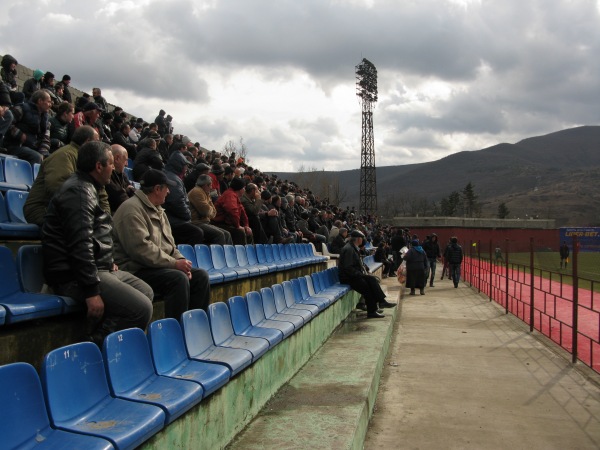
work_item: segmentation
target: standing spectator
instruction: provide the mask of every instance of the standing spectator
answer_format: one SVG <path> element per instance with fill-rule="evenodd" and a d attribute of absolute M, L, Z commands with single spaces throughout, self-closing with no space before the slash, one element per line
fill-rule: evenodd
<path fill-rule="evenodd" d="M 463 258 L 463 252 L 461 247 L 458 243 L 457 237 L 452 237 L 450 240 L 450 245 L 446 248 L 445 252 L 445 256 L 448 261 L 450 270 L 451 277 L 454 283 L 454 287 L 457 288 L 460 280 L 461 272 L 461 265 Z"/>
<path fill-rule="evenodd" d="M 108 109 L 108 104 L 105 99 L 101 94 L 101 89 L 96 87 L 92 90 L 93 101 L 101 107 L 103 111 L 107 111 Z"/>
<path fill-rule="evenodd" d="M 13 106 L 12 111 L 14 118 L 10 129 L 4 140 L 8 153 L 22 159 L 26 160 L 32 164 L 37 163 L 41 163 L 43 157 L 49 155 L 50 145 L 50 132 L 48 111 L 51 109 L 52 101 L 48 92 L 44 90 L 38 90 L 31 96 L 30 101 L 22 104 Z"/>
<path fill-rule="evenodd" d="M 426 255 L 417 238 L 411 241 L 411 248 L 406 253 L 403 258 L 406 262 L 407 277 L 406 282 L 406 287 L 410 289 L 410 295 L 415 295 L 415 289 L 418 288 L 421 295 L 425 295 L 424 289 L 426 281 L 426 270 L 428 266 L 428 260 Z"/>
<path fill-rule="evenodd" d="M 362 244 L 364 240 L 364 234 L 355 229 L 351 234 L 350 241 L 341 249 L 338 267 L 340 282 L 349 285 L 364 297 L 367 309 L 367 318 L 383 318 L 385 315 L 378 312 L 378 308 L 387 308 L 396 307 L 395 303 L 388 303 L 376 277 L 365 273 L 363 262 L 359 252 L 359 248 Z"/>
<path fill-rule="evenodd" d="M 245 187 L 245 183 L 242 179 L 234 178 L 230 186 L 218 199 L 215 205 L 217 212 L 213 220 L 213 224 L 229 232 L 235 245 L 245 245 L 247 242 L 252 244 L 252 230 L 249 226 L 248 217 L 242 204 L 240 198 L 242 197 Z"/>
<path fill-rule="evenodd" d="M 165 111 L 161 109 L 159 112 L 158 116 L 156 117 L 154 122 L 157 126 L 157 131 L 161 137 L 164 137 L 168 133 L 165 116 L 166 112 Z"/>
<path fill-rule="evenodd" d="M 570 255 L 570 251 L 566 241 L 563 241 L 563 243 L 560 247 L 559 251 L 560 255 L 560 268 L 562 269 L 564 264 L 564 269 L 568 268 L 567 267 L 569 255 Z"/>
<path fill-rule="evenodd" d="M 109 214 L 101 208 L 98 199 L 98 189 L 108 183 L 113 169 L 113 161 L 109 146 L 101 142 L 89 142 L 82 147 L 77 159 L 77 172 L 65 182 L 50 203 L 42 230 L 42 248 L 45 278 L 55 293 L 68 296 L 87 305 L 89 339 L 101 347 L 105 335 L 130 327 L 145 329 L 152 315 L 153 291 L 147 284 L 129 273 L 118 269 L 113 260 L 112 220 Z"/>
<path fill-rule="evenodd" d="M 113 215 L 120 205 L 134 194 L 135 189 L 129 180 L 124 170 L 128 163 L 128 157 L 126 149 L 116 143 L 111 146 L 111 153 L 113 154 L 114 162 L 114 169 L 112 173 L 110 181 L 106 186 L 106 190 L 111 211 Z"/>
<path fill-rule="evenodd" d="M 61 81 L 64 86 L 63 94 L 62 98 L 66 101 L 70 103 L 73 103 L 71 94 L 69 90 L 69 86 L 71 82 L 71 77 L 67 74 L 63 75 L 63 76 Z"/>
<path fill-rule="evenodd" d="M 73 130 L 70 125 L 74 117 L 74 106 L 67 102 L 62 102 L 58 107 L 56 111 L 56 115 L 49 118 L 50 132 L 50 151 L 51 153 L 61 147 L 67 145 L 70 141 Z"/>
<path fill-rule="evenodd" d="M 33 93 L 41 89 L 41 82 L 44 75 L 43 71 L 37 68 L 33 73 L 33 77 L 25 81 L 22 91 L 25 97 L 25 100 L 30 100 Z"/>
<path fill-rule="evenodd" d="M 114 216 L 114 226 L 113 235 L 115 243 L 115 260 L 125 270 L 130 271 L 150 285 L 165 301 L 165 316 L 179 320 L 184 311 L 200 308 L 206 310 L 210 302 L 210 290 L 208 273 L 201 269 L 192 268 L 192 261 L 186 260 L 178 250 L 168 221 L 161 206 L 174 183 L 166 177 L 165 172 L 149 169 L 141 180 L 141 189 L 136 191 L 134 195 L 120 206 Z"/>
<path fill-rule="evenodd" d="M 436 270 L 436 266 L 437 260 L 441 257 L 441 253 L 437 234 L 433 233 L 423 244 L 423 249 L 425 250 L 427 257 L 429 261 L 429 277 L 430 281 L 429 283 L 430 287 L 434 287 L 434 279 Z M 425 281 L 427 282 L 427 278 Z"/>
<path fill-rule="evenodd" d="M 12 105 L 9 87 L 4 83 L 0 83 L 0 148 L 3 148 L 3 144 L 4 136 L 6 135 L 10 128 L 13 120 L 13 116 L 10 108 Z"/>
<path fill-rule="evenodd" d="M 210 220 L 216 216 L 216 209 L 210 197 L 212 180 L 206 173 L 197 178 L 196 186 L 188 193 L 188 197 L 190 204 L 192 223 L 202 229 L 204 233 L 204 243 L 208 245 L 213 244 L 224 245 L 233 243 L 229 232 L 225 230 L 210 224 Z"/>
<path fill-rule="evenodd" d="M 24 95 L 22 92 L 18 92 L 17 77 L 16 79 L 17 71 L 16 67 L 18 63 L 14 57 L 8 54 L 4 55 L 0 64 L 1 67 L 0 72 L 1 80 L 6 86 L 9 92 L 11 103 L 18 104 L 22 103 L 24 99 Z"/>

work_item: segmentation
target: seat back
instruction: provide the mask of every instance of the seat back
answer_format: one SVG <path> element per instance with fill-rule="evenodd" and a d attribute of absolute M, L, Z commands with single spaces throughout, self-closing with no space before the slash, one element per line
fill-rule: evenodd
<path fill-rule="evenodd" d="M 23 207 L 28 196 L 28 192 L 12 190 L 8 190 L 6 193 L 6 202 L 8 215 L 11 222 L 18 223 L 22 223 L 26 224 L 27 222 L 24 216 Z"/>
<path fill-rule="evenodd" d="M 223 248 L 226 263 L 228 268 L 238 268 L 241 266 L 240 265 L 237 258 L 235 247 L 232 245 L 224 245 Z"/>
<path fill-rule="evenodd" d="M 127 166 L 123 168 L 123 172 L 127 177 L 129 180 L 133 180 L 134 179 L 133 174 L 133 167 L 127 167 Z"/>
<path fill-rule="evenodd" d="M 255 248 L 257 257 L 259 263 L 263 264 L 267 262 L 267 259 L 264 246 L 263 244 L 256 244 Z"/>
<path fill-rule="evenodd" d="M 283 289 L 285 302 L 288 307 L 292 307 L 293 304 L 296 303 L 296 297 L 292 281 L 283 281 L 281 285 Z"/>
<path fill-rule="evenodd" d="M 179 244 L 177 247 L 179 251 L 187 260 L 191 261 L 194 268 L 198 268 L 198 264 L 195 250 L 193 249 L 195 248 L 188 244 Z"/>
<path fill-rule="evenodd" d="M 176 319 L 172 318 L 166 318 L 149 323 L 147 337 L 155 369 L 158 374 L 165 374 L 186 360 L 187 360 L 187 355 L 181 327 Z"/>
<path fill-rule="evenodd" d="M 4 157 L 0 157 L 0 182 L 4 182 L 5 181 L 4 168 Z"/>
<path fill-rule="evenodd" d="M 256 250 L 254 246 L 248 243 L 245 247 L 246 251 L 246 255 L 248 260 L 249 265 L 255 265 L 259 264 L 259 261 L 257 255 Z M 239 254 L 238 256 L 238 261 L 239 259 Z"/>
<path fill-rule="evenodd" d="M 274 299 L 276 308 L 278 312 L 280 312 L 284 310 L 287 306 L 285 299 L 284 289 L 283 288 L 281 284 L 274 284 L 271 289 L 272 289 Z"/>
<path fill-rule="evenodd" d="M 314 296 L 316 293 L 313 284 L 312 279 L 310 275 L 306 275 L 303 277 L 306 281 L 306 288 L 307 286 L 309 296 Z"/>
<path fill-rule="evenodd" d="M 33 174 L 31 165 L 27 161 L 15 158 L 6 158 L 4 162 L 4 167 L 5 181 L 12 184 L 23 185 L 29 189 L 33 183 Z"/>
<path fill-rule="evenodd" d="M 214 342 L 212 337 L 208 318 L 204 310 L 198 309 L 183 312 L 181 321 L 186 349 L 189 357 L 194 358 L 196 357 L 212 346 L 214 346 Z"/>
<path fill-rule="evenodd" d="M 311 278 L 314 291 L 316 293 L 320 292 L 324 287 L 321 286 L 320 278 L 318 273 L 314 272 L 310 275 Z"/>
<path fill-rule="evenodd" d="M 276 262 L 281 262 L 286 259 L 285 258 L 284 254 L 280 253 L 279 244 L 273 244 L 269 247 L 271 247 L 273 257 L 273 261 Z"/>
<path fill-rule="evenodd" d="M 50 426 L 40 381 L 36 370 L 29 364 L 20 362 L 0 366 L 0 403 L 4 411 L 0 425 L 0 433 L 2 437 L 2 448 L 17 448 L 26 442 L 34 442 L 38 434 L 43 435 L 43 430 Z"/>
<path fill-rule="evenodd" d="M 40 167 L 41 169 L 41 164 L 39 163 L 34 163 L 33 166 L 33 179 L 34 181 L 37 177 L 39 173 Z"/>
<path fill-rule="evenodd" d="M 227 263 L 223 247 L 221 245 L 211 244 L 210 246 L 212 261 L 213 265 L 216 270 L 222 269 L 227 267 Z"/>
<path fill-rule="evenodd" d="M 291 280 L 291 281 L 293 288 L 294 296 L 297 302 L 298 301 L 308 298 L 308 291 L 306 288 L 303 292 L 301 280 L 304 278 L 302 277 L 294 279 Z M 304 292 L 306 292 L 306 296 L 305 297 Z"/>
<path fill-rule="evenodd" d="M 43 274 L 43 266 L 42 245 L 23 245 L 18 250 L 16 260 L 16 264 L 21 287 L 24 292 L 37 293 L 41 293 L 45 280 Z"/>
<path fill-rule="evenodd" d="M 6 202 L 4 195 L 0 192 L 0 223 L 6 223 L 10 222 L 7 209 Z"/>
<path fill-rule="evenodd" d="M 282 250 L 283 251 L 285 252 L 285 258 L 288 260 L 293 260 L 298 259 L 297 256 L 294 255 L 293 252 L 292 247 L 293 249 L 293 244 L 289 244 L 281 247 L 283 247 Z"/>
<path fill-rule="evenodd" d="M 196 244 L 195 249 L 197 264 L 198 267 L 203 269 L 209 271 L 214 269 L 214 267 L 212 259 L 212 255 L 210 249 L 207 245 L 201 244 Z"/>
<path fill-rule="evenodd" d="M 264 312 L 266 318 L 270 318 L 277 313 L 275 302 L 272 289 L 269 287 L 265 287 L 260 290 L 261 294 Z"/>
<path fill-rule="evenodd" d="M 222 345 L 225 341 L 233 336 L 234 332 L 228 307 L 224 302 L 217 302 L 209 305 L 208 310 L 208 316 L 212 333 L 213 339 L 216 345 Z"/>
<path fill-rule="evenodd" d="M 248 266 L 250 265 L 247 254 L 246 246 L 242 245 L 235 245 L 235 249 L 238 262 L 239 266 L 242 267 Z"/>
<path fill-rule="evenodd" d="M 143 331 L 138 328 L 131 328 L 109 334 L 104 340 L 103 349 L 104 362 L 109 379 L 109 385 L 114 396 L 122 395 L 140 385 L 149 378 L 156 376 L 152 362 L 147 339 Z"/>
<path fill-rule="evenodd" d="M 251 291 L 246 294 L 246 298 L 250 320 L 252 325 L 256 325 L 263 320 L 266 319 L 263 306 L 261 294 L 255 291 Z"/>
<path fill-rule="evenodd" d="M 4 246 L 0 246 L 0 298 L 20 291 L 20 286 L 15 262 L 11 250 Z"/>
<path fill-rule="evenodd" d="M 294 259 L 300 259 L 303 257 L 299 252 L 299 247 L 298 249 L 299 244 L 293 243 L 295 244 L 291 244 L 290 247 L 291 252 Z"/>
<path fill-rule="evenodd" d="M 93 342 L 82 342 L 55 349 L 46 355 L 43 362 L 41 378 L 50 417 L 55 424 L 71 420 L 82 415 L 91 408 L 107 399 L 110 395 L 102 355 L 99 349 Z"/>
<path fill-rule="evenodd" d="M 235 296 L 228 299 L 227 301 L 234 331 L 236 334 L 240 334 L 252 325 L 250 319 L 247 302 L 245 298 L 241 296 Z"/>
<path fill-rule="evenodd" d="M 264 247 L 266 259 L 266 262 L 270 263 L 274 262 L 274 260 L 272 246 L 271 244 L 265 244 Z"/>
<path fill-rule="evenodd" d="M 306 299 L 310 297 L 310 293 L 309 292 L 306 277 L 302 276 L 297 279 L 300 285 L 301 297 L 302 299 Z"/>

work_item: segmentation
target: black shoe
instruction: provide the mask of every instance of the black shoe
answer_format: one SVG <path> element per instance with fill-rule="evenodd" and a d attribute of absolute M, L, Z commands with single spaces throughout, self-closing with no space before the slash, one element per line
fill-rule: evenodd
<path fill-rule="evenodd" d="M 412 291 L 408 294 L 411 295 L 415 295 L 415 291 Z"/>
<path fill-rule="evenodd" d="M 425 295 L 424 289 L 420 289 L 420 295 Z"/>
<path fill-rule="evenodd" d="M 356 309 L 359 309 L 363 311 L 367 311 L 367 307 L 366 304 L 361 302 L 356 305 Z"/>
<path fill-rule="evenodd" d="M 376 311 L 375 311 L 367 314 L 367 318 L 371 319 L 372 318 L 384 318 L 385 316 L 385 315 L 380 313 Z"/>
<path fill-rule="evenodd" d="M 386 301 L 382 301 L 384 302 L 379 302 L 379 307 L 382 308 L 392 308 L 397 306 L 397 304 L 395 303 L 390 302 Z"/>
<path fill-rule="evenodd" d="M 381 309 L 377 309 L 377 311 L 380 315 L 381 314 L 383 313 L 383 309 L 379 308 Z"/>
<path fill-rule="evenodd" d="M 456 288 L 458 288 L 458 283 L 455 283 L 454 286 Z"/>
<path fill-rule="evenodd" d="M 430 285 L 430 287 L 434 287 L 433 283 L 430 283 L 429 287 Z"/>

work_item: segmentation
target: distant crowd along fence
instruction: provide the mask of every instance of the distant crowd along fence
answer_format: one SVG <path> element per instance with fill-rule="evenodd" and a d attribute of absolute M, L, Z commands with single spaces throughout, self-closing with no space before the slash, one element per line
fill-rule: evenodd
<path fill-rule="evenodd" d="M 559 230 L 560 241 L 548 247 L 547 239 L 538 239 L 534 236 L 515 241 L 506 239 L 502 242 L 461 239 L 465 255 L 463 266 L 463 279 L 481 292 L 529 325 L 530 331 L 537 330 L 571 353 L 573 363 L 579 360 L 600 374 L 600 228 L 567 228 Z M 568 257 L 564 251 L 561 259 L 560 245 L 567 245 Z M 535 234 L 534 230 L 527 230 L 522 234 Z"/>

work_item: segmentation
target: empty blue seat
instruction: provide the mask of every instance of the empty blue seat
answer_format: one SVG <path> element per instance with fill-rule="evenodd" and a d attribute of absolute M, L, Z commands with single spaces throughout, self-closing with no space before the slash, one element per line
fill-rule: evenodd
<path fill-rule="evenodd" d="M 254 250 L 253 245 L 235 245 L 236 255 L 240 266 L 251 270 L 252 276 L 267 274 L 269 271 L 268 267 L 258 264 Z M 253 253 L 253 261 L 255 262 L 250 262 L 248 255 L 248 247 L 252 248 Z"/>
<path fill-rule="evenodd" d="M 282 258 L 286 261 L 292 264 L 292 267 L 298 267 L 308 264 L 305 260 L 294 255 L 292 250 L 294 244 L 289 244 L 285 245 L 281 244 L 278 244 Z"/>
<path fill-rule="evenodd" d="M 251 274 L 249 268 L 244 268 L 240 267 L 237 257 L 234 245 L 222 245 L 223 249 L 226 263 L 228 268 L 235 271 L 237 274 L 237 278 L 241 279 L 249 277 Z M 253 274 L 257 275 L 261 272 L 258 269 L 253 270 Z"/>
<path fill-rule="evenodd" d="M 292 282 L 290 281 L 284 281 L 281 285 L 283 289 L 284 296 L 286 305 L 290 308 L 301 309 L 309 311 L 313 317 L 319 314 L 320 309 L 317 305 L 313 304 L 305 304 L 297 301 Z M 300 296 L 298 296 L 298 300 L 302 300 Z M 275 290 L 273 295 L 277 295 Z"/>
<path fill-rule="evenodd" d="M 27 199 L 29 193 L 27 192 L 15 190 L 8 190 L 6 193 L 6 201 L 7 209 L 10 221 L 14 223 L 18 223 L 27 224 L 27 221 L 24 216 L 23 207 Z"/>
<path fill-rule="evenodd" d="M 20 284 L 23 291 L 29 293 L 41 293 L 45 282 L 43 274 L 43 266 L 42 245 L 24 245 L 18 248 L 16 263 Z M 53 294 L 63 302 L 63 313 L 68 313 L 76 311 L 82 311 L 85 303 L 77 301 L 70 297 Z"/>
<path fill-rule="evenodd" d="M 329 296 L 336 300 L 343 296 L 345 292 L 343 288 L 339 288 L 332 286 L 327 286 L 327 284 L 323 277 L 325 276 L 324 272 L 315 272 L 310 275 L 312 282 L 312 286 L 316 295 L 323 296 Z"/>
<path fill-rule="evenodd" d="M 117 449 L 134 449 L 163 428 L 165 420 L 165 415 L 162 409 L 153 405 L 114 398 L 110 394 L 101 352 L 96 345 L 90 342 L 84 342 L 70 345 L 53 350 L 46 355 L 42 367 L 41 379 L 51 422 L 55 428 L 108 439 Z"/>
<path fill-rule="evenodd" d="M 208 310 L 208 316 L 211 328 L 213 339 L 216 345 L 225 347 L 246 349 L 251 352 L 253 356 L 253 362 L 262 356 L 269 348 L 269 341 L 261 337 L 239 336 L 234 333 L 232 322 L 227 304 L 223 302 L 217 302 L 209 305 Z"/>
<path fill-rule="evenodd" d="M 306 281 L 303 276 L 299 278 L 293 279 L 291 281 L 293 289 L 294 296 L 296 303 L 305 304 L 309 304 L 316 305 L 319 309 L 321 311 L 327 308 L 330 303 L 328 299 L 321 297 L 312 297 L 308 294 L 308 290 L 306 287 Z M 301 280 L 305 282 L 303 287 Z"/>
<path fill-rule="evenodd" d="M 209 276 L 209 284 L 218 284 L 224 282 L 224 275 L 220 272 L 215 269 L 213 265 L 211 252 L 208 246 L 202 244 L 198 244 L 193 248 L 195 248 L 196 258 L 198 267 L 206 270 Z"/>
<path fill-rule="evenodd" d="M 260 290 L 263 303 L 263 307 L 266 319 L 271 320 L 283 321 L 292 323 L 296 331 L 304 325 L 304 319 L 299 315 L 295 315 L 288 313 L 279 313 L 277 310 L 272 289 L 269 287 L 265 287 Z"/>
<path fill-rule="evenodd" d="M 7 190 L 13 190 L 28 191 L 31 187 L 33 183 L 33 174 L 31 165 L 27 161 L 15 158 L 3 158 L 4 174 L 4 181 L 0 182 L 0 190 L 6 191 Z"/>
<path fill-rule="evenodd" d="M 200 384 L 190 381 L 157 375 L 154 369 L 147 339 L 143 331 L 138 328 L 131 328 L 109 334 L 104 340 L 103 349 L 104 362 L 108 376 L 110 390 L 113 396 L 127 400 L 155 405 L 163 409 L 166 418 L 164 423 L 169 424 L 184 413 L 200 402 L 203 396 L 203 389 Z"/>
<path fill-rule="evenodd" d="M 246 299 L 251 325 L 264 328 L 273 328 L 281 331 L 285 339 L 294 332 L 295 328 L 292 322 L 272 320 L 267 319 L 264 312 L 264 308 L 262 298 L 260 292 L 253 291 L 246 293 Z"/>
<path fill-rule="evenodd" d="M 127 177 L 130 181 L 132 181 L 134 180 L 133 175 L 133 167 L 129 167 L 127 166 L 123 168 L 123 172 Z"/>
<path fill-rule="evenodd" d="M 274 244 L 270 245 L 265 245 L 265 250 L 268 258 L 270 250 L 273 260 L 273 262 L 279 266 L 280 270 L 288 270 L 297 266 L 289 261 L 283 256 L 281 255 L 278 244 Z"/>
<path fill-rule="evenodd" d="M 114 448 L 109 441 L 96 437 L 83 435 L 60 430 L 56 430 L 51 427 L 38 374 L 32 366 L 26 363 L 18 362 L 0 367 L 0 402 L 3 411 L 0 422 L 0 433 L 2 441 L 2 448 L 11 449 L 15 448 L 24 449 L 51 449 L 68 448 L 108 450 Z"/>
<path fill-rule="evenodd" d="M 35 239 L 39 238 L 39 228 L 37 225 L 18 222 L 12 222 L 8 212 L 5 196 L 0 192 L 0 237 L 20 238 L 27 239 Z"/>
<path fill-rule="evenodd" d="M 255 252 L 258 263 L 267 267 L 268 267 L 269 272 L 275 272 L 278 270 L 278 266 L 271 259 L 270 263 L 267 259 L 264 246 L 263 244 L 256 244 L 253 248 Z M 251 261 L 251 251 L 248 251 L 249 261 Z M 248 245 L 247 248 L 248 250 Z"/>
<path fill-rule="evenodd" d="M 180 324 L 176 319 L 167 318 L 150 323 L 147 335 L 156 372 L 160 375 L 197 382 L 204 388 L 204 398 L 213 393 L 229 381 L 231 371 L 223 365 L 193 360 L 189 359 L 187 354 Z"/>
<path fill-rule="evenodd" d="M 196 360 L 214 363 L 218 363 L 226 366 L 231 372 L 233 376 L 240 372 L 252 363 L 252 353 L 246 350 L 234 348 L 216 346 L 213 340 L 207 315 L 204 310 L 198 309 L 186 311 L 182 316 L 181 320 L 186 347 L 189 358 Z"/>
<path fill-rule="evenodd" d="M 300 277 L 300 283 L 302 292 L 304 297 L 306 297 L 306 293 L 304 292 L 305 288 L 309 297 L 319 297 L 324 298 L 328 300 L 330 304 L 334 303 L 337 298 L 336 298 L 335 294 L 327 293 L 321 293 L 317 294 L 314 288 L 312 278 L 310 275 L 305 275 L 302 277 Z"/>
<path fill-rule="evenodd" d="M 282 331 L 278 329 L 258 327 L 252 325 L 249 314 L 247 303 L 245 298 L 241 296 L 234 296 L 227 300 L 234 331 L 236 335 L 243 336 L 260 337 L 268 340 L 270 347 L 272 347 L 282 341 L 284 336 Z"/>
<path fill-rule="evenodd" d="M 287 270 L 292 268 L 292 265 L 290 263 L 282 261 L 275 261 L 273 250 L 273 246 L 270 244 L 266 244 L 263 246 L 266 259 L 267 263 L 272 263 L 276 265 L 278 271 L 282 271 Z"/>
<path fill-rule="evenodd" d="M 313 314 L 311 313 L 309 309 L 303 308 L 296 308 L 290 307 L 286 304 L 284 290 L 282 284 L 276 284 L 271 287 L 276 308 L 278 313 L 289 314 L 300 316 L 303 318 L 304 323 L 306 323 L 313 318 Z"/>
<path fill-rule="evenodd" d="M 188 244 L 179 244 L 177 247 L 179 251 L 187 260 L 191 261 L 192 265 L 192 267 L 197 268 L 198 268 L 198 264 L 194 247 Z"/>
<path fill-rule="evenodd" d="M 11 252 L 7 247 L 0 246 L 0 304 L 6 309 L 7 313 L 5 323 L 12 323 L 58 315 L 62 313 L 63 307 L 63 302 L 59 297 L 52 295 L 27 293 L 22 291 L 19 281 L 16 265 Z"/>
<path fill-rule="evenodd" d="M 235 270 L 228 268 L 223 247 L 224 246 L 213 244 L 210 247 L 212 261 L 214 269 L 219 272 L 223 274 L 224 280 L 225 282 L 234 280 L 238 278 L 238 274 Z"/>

